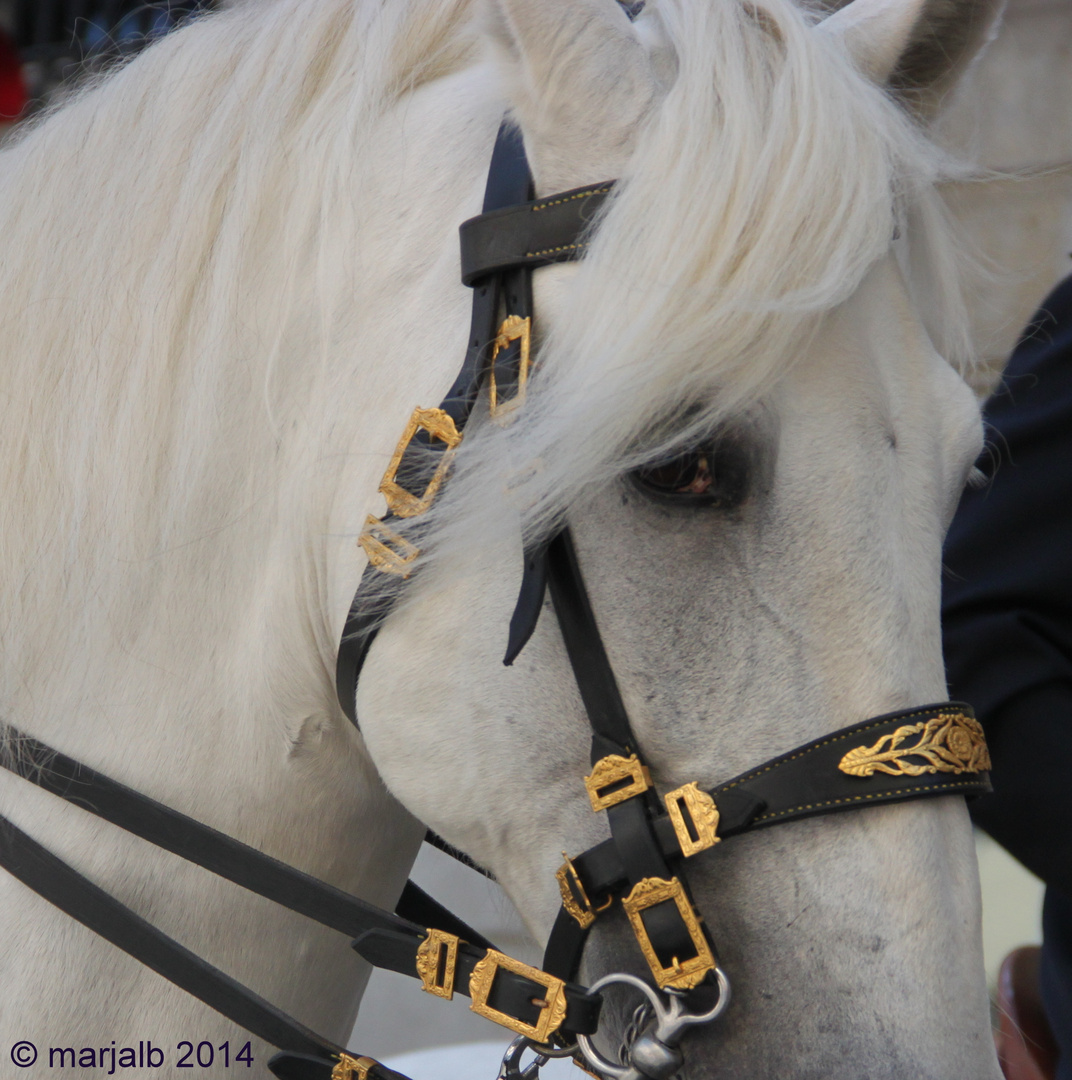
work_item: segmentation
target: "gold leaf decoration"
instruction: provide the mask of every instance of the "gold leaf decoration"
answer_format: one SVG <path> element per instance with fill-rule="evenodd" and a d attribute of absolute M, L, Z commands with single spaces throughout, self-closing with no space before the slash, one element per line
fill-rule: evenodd
<path fill-rule="evenodd" d="M 962 713 L 939 715 L 918 723 L 899 727 L 893 733 L 882 736 L 873 746 L 853 749 L 842 758 L 837 768 L 852 776 L 869 777 L 878 772 L 893 775 L 919 776 L 924 774 L 982 772 L 990 769 L 991 764 L 982 727 L 975 719 Z"/>

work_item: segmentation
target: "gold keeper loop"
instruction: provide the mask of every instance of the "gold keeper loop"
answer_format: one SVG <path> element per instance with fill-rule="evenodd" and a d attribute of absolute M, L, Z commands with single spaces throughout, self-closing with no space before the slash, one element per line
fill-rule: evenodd
<path fill-rule="evenodd" d="M 342 1053 L 339 1060 L 332 1069 L 331 1080 L 366 1080 L 370 1069 L 379 1064 L 374 1059 L 363 1056 L 355 1058 L 346 1053 Z"/>
<path fill-rule="evenodd" d="M 462 434 L 458 432 L 451 416 L 440 408 L 423 409 L 415 408 L 392 457 L 378 489 L 386 498 L 389 510 L 398 517 L 411 517 L 420 515 L 429 509 L 449 469 L 454 451 L 462 440 Z M 433 475 L 422 494 L 418 496 L 406 490 L 397 483 L 397 473 L 404 455 L 417 431 L 423 429 L 432 437 L 445 443 L 447 448 L 443 453 Z"/>
<path fill-rule="evenodd" d="M 593 811 L 598 812 L 640 794 L 651 788 L 652 782 L 648 768 L 642 764 L 636 755 L 627 756 L 609 755 L 596 762 L 590 775 L 585 776 L 584 780 L 590 799 Z"/>
<path fill-rule="evenodd" d="M 613 904 L 613 897 L 609 898 L 601 908 L 595 908 L 589 898 L 572 861 L 563 851 L 564 862 L 555 875 L 558 882 L 564 908 L 578 923 L 582 929 L 586 929 L 594 923 L 598 912 L 605 910 Z"/>
<path fill-rule="evenodd" d="M 523 318 L 517 315 L 510 315 L 502 323 L 494 342 L 490 365 L 489 382 L 489 410 L 492 417 L 498 420 L 519 408 L 524 403 L 530 367 L 531 347 L 531 319 L 527 317 Z M 495 371 L 495 362 L 500 351 L 506 348 L 515 340 L 520 341 L 520 358 L 516 393 L 510 399 L 499 402 Z"/>
<path fill-rule="evenodd" d="M 689 857 L 720 842 L 717 832 L 720 816 L 713 799 L 693 781 L 665 795 L 664 802 L 683 855 Z"/>
<path fill-rule="evenodd" d="M 405 578 L 409 577 L 411 565 L 421 553 L 416 546 L 374 516 L 370 515 L 366 518 L 365 527 L 359 538 L 359 544 L 365 552 L 370 564 L 382 572 L 395 574 Z"/>
<path fill-rule="evenodd" d="M 458 949 L 460 940 L 457 936 L 441 930 L 428 928 L 426 937 L 418 948 L 416 955 L 416 970 L 421 979 L 423 991 L 450 1001 L 453 996 Z"/>
<path fill-rule="evenodd" d="M 677 876 L 669 880 L 651 877 L 639 881 L 622 902 L 637 940 L 659 988 L 690 989 L 698 985 L 716 965 L 711 949 L 700 925 L 700 921 Z M 660 961 L 642 918 L 642 912 L 669 901 L 675 904 L 696 951 L 694 956 L 683 961 L 675 956 L 667 967 Z"/>
<path fill-rule="evenodd" d="M 494 950 L 488 950 L 485 956 L 474 966 L 469 985 L 472 1011 L 494 1022 L 541 1044 L 547 1044 L 551 1035 L 564 1023 L 567 1007 L 564 981 Z M 500 968 L 522 976 L 543 988 L 544 994 L 541 1002 L 533 1001 L 541 1009 L 535 1026 L 490 1007 L 488 1001 L 495 977 Z"/>

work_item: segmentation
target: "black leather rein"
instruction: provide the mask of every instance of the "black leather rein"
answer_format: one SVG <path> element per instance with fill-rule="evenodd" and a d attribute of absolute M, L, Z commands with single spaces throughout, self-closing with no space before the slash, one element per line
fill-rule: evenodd
<path fill-rule="evenodd" d="M 538 1045 L 564 1045 L 597 1031 L 602 995 L 575 983 L 588 932 L 605 910 L 622 906 L 657 986 L 683 999 L 726 987 L 707 928 L 692 902 L 684 869 L 687 860 L 738 834 L 815 815 L 930 796 L 987 793 L 989 761 L 981 729 L 966 705 L 948 702 L 875 717 L 798 747 L 706 792 L 693 782 L 659 796 L 644 762 L 602 642 L 567 526 L 525 556 L 522 588 L 510 628 L 507 663 L 518 654 L 535 627 L 548 588 L 592 732 L 591 772 L 584 780 L 593 811 L 606 814 L 611 838 L 565 861 L 557 874 L 562 903 L 540 969 L 513 960 L 409 882 L 395 912 L 384 912 L 94 771 L 11 727 L 0 728 L 0 764 L 28 781 L 156 845 L 352 938 L 353 948 L 370 963 L 420 979 L 424 991 L 439 997 L 470 995 L 473 1010 Z M 463 280 L 474 288 L 472 326 L 463 369 L 440 407 L 415 409 L 380 487 L 389 507 L 383 518 L 369 517 L 359 542 L 369 558 L 338 649 L 337 686 L 341 707 L 354 723 L 357 679 L 378 627 L 414 573 L 421 530 L 406 528 L 432 505 L 477 401 L 486 393 L 492 419 L 508 422 L 511 411 L 523 407 L 531 367 L 532 269 L 582 255 L 594 215 L 612 188 L 609 182 L 537 200 L 519 136 L 504 124 L 493 153 L 482 215 L 462 225 Z M 156 929 L 5 819 L 0 818 L 0 865 L 57 907 L 278 1050 L 268 1067 L 283 1080 L 402 1080 L 399 1074 L 315 1034 Z"/>

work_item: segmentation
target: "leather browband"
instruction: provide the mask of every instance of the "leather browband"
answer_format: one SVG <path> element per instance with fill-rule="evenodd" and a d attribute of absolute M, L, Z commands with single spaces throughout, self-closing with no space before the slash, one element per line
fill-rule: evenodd
<path fill-rule="evenodd" d="M 484 277 L 519 267 L 536 268 L 556 262 L 576 260 L 581 257 L 587 245 L 584 235 L 613 187 L 613 182 L 603 182 L 488 212 L 464 222 L 460 227 L 462 282 L 470 287 Z"/>

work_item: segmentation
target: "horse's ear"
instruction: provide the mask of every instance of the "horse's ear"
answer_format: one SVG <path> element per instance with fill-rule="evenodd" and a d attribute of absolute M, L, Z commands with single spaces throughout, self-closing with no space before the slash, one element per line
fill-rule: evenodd
<path fill-rule="evenodd" d="M 649 55 L 617 0 L 491 0 L 487 3 L 489 35 L 499 56 L 513 112 L 520 125 L 538 185 L 545 191 L 613 178 L 631 153 L 631 132 L 653 102 L 657 86 Z"/>
<path fill-rule="evenodd" d="M 859 69 L 877 82 L 889 84 L 922 112 L 931 112 L 991 35 L 1005 0 L 852 0 L 819 24 L 820 31 L 841 39 Z"/>

